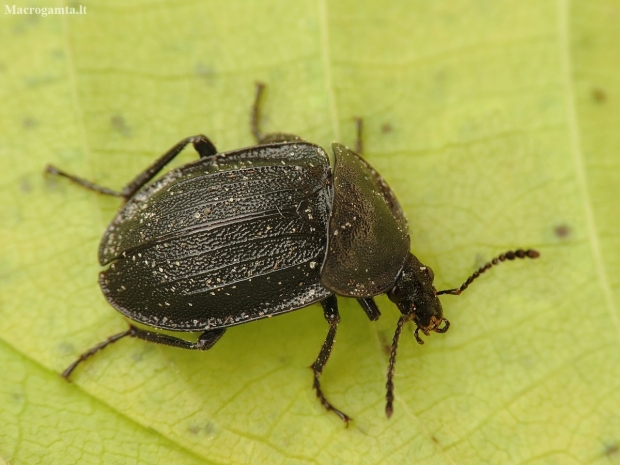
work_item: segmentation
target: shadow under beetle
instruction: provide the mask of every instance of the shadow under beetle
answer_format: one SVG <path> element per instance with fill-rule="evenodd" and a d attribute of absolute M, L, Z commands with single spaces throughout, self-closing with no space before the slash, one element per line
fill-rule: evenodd
<path fill-rule="evenodd" d="M 112 306 L 129 319 L 155 329 L 185 332 L 203 332 L 194 342 L 134 326 L 109 338 L 84 353 L 61 374 L 67 379 L 78 364 L 110 344 L 126 336 L 185 349 L 208 350 L 221 338 L 228 327 L 292 311 L 320 301 L 330 330 L 312 367 L 314 376 L 313 387 L 322 405 L 348 423 L 352 418 L 334 407 L 323 394 L 319 378 L 330 355 L 340 319 L 336 295 L 356 298 L 371 321 L 381 316 L 373 297 L 385 293 L 402 313 L 393 338 L 387 375 L 386 413 L 389 418 L 393 413 L 395 360 L 399 338 L 405 322 L 413 321 L 417 327 L 414 333 L 417 343 L 424 344 L 418 333 L 446 332 L 451 324 L 443 316 L 438 294 L 460 295 L 482 272 L 507 259 L 539 257 L 536 250 L 507 251 L 484 265 L 457 288 L 437 292 L 433 285 L 434 272 L 411 253 L 407 222 L 399 203 L 381 176 L 357 154 L 362 152 L 361 139 L 362 121 L 357 119 L 357 153 L 335 142 L 333 167 L 324 149 L 293 135 L 280 133 L 263 135 L 259 128 L 259 103 L 265 85 L 257 84 L 250 127 L 258 145 L 219 154 L 211 141 L 203 134 L 183 139 L 132 180 L 119 192 L 96 185 L 48 165 L 47 173 L 63 176 L 91 190 L 123 198 L 125 202 L 103 235 L 99 248 L 99 264 L 110 266 L 99 274 L 99 282 L 105 297 Z M 201 159 L 173 170 L 154 182 L 148 183 L 191 142 Z"/>

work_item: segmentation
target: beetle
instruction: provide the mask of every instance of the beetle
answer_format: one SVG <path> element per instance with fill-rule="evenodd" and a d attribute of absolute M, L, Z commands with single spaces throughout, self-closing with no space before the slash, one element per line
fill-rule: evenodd
<path fill-rule="evenodd" d="M 357 119 L 356 151 L 333 142 L 333 163 L 323 148 L 288 133 L 263 134 L 260 129 L 260 102 L 265 86 L 258 82 L 251 114 L 251 130 L 258 145 L 218 154 L 215 145 L 204 135 L 188 137 L 179 142 L 138 175 L 119 192 L 97 185 L 48 165 L 45 172 L 64 177 L 93 191 L 122 198 L 124 203 L 104 233 L 99 246 L 99 263 L 108 267 L 99 274 L 99 283 L 106 300 L 130 321 L 128 330 L 115 334 L 82 354 L 61 374 L 67 379 L 79 364 L 103 348 L 127 336 L 183 349 L 208 350 L 220 339 L 228 327 L 293 311 L 320 301 L 329 330 L 313 365 L 313 387 L 321 404 L 347 424 L 352 418 L 332 405 L 324 396 L 319 379 L 331 353 L 340 319 L 336 296 L 355 298 L 370 320 L 377 320 L 381 314 L 373 298 L 385 293 L 401 312 L 391 346 L 387 375 L 385 412 L 388 418 L 393 414 L 395 365 L 398 343 L 404 324 L 411 321 L 416 325 L 414 336 L 419 344 L 424 344 L 419 334 L 445 333 L 451 324 L 444 316 L 438 295 L 459 295 L 483 272 L 505 260 L 539 257 L 539 252 L 534 249 L 510 251 L 500 255 L 477 270 L 460 287 L 436 292 L 433 271 L 411 253 L 407 221 L 395 195 L 378 172 L 362 159 L 362 119 Z M 157 180 L 152 179 L 191 142 L 200 159 L 172 170 Z M 201 332 L 195 343 L 157 331 Z"/>

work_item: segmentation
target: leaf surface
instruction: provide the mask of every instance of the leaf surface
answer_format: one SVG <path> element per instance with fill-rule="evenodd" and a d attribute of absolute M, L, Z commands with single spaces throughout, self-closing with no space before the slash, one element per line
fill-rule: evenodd
<path fill-rule="evenodd" d="M 0 423 L 0 457 L 11 465 L 37 463 L 462 463 L 620 463 L 620 120 L 620 0 L 514 2 L 479 0 L 417 2 L 232 0 L 227 2 L 86 2 L 87 15 L 3 15 L 0 20 L 0 187 Z M 434 334 L 420 347 L 406 330 L 398 350 L 395 415 L 388 421 L 383 412 L 388 351 L 399 313 L 386 298 L 377 299 L 383 316 L 370 323 L 354 301 L 340 300 L 342 324 L 322 381 L 328 399 L 356 419 L 347 430 L 315 400 L 308 366 L 317 354 L 327 329 L 319 306 L 231 329 L 209 353 L 194 353 L 124 339 L 79 367 L 69 385 L 57 375 L 83 351 L 126 327 L 122 317 L 107 305 L 98 288 L 96 252 L 100 236 L 121 203 L 43 175 L 47 162 L 116 190 L 182 137 L 205 132 L 224 151 L 252 144 L 248 113 L 257 79 L 269 85 L 262 107 L 264 131 L 288 131 L 327 147 L 334 140 L 353 146 L 355 117 L 363 117 L 365 157 L 394 189 L 409 219 L 413 252 L 435 271 L 437 288 L 454 287 L 492 256 L 515 247 L 535 247 L 543 253 L 539 261 L 504 264 L 481 278 L 460 297 L 443 296 L 444 314 L 453 323 L 447 335 Z M 189 149 L 174 166 L 196 157 Z"/>

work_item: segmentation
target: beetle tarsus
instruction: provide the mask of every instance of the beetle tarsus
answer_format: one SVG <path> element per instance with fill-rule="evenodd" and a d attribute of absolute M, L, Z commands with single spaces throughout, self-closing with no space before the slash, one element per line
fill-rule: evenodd
<path fill-rule="evenodd" d="M 434 331 L 438 333 L 443 333 L 447 332 L 450 326 L 450 322 L 446 318 L 442 318 L 442 322 L 444 322 L 444 326 L 442 327 L 436 327 Z"/>
<path fill-rule="evenodd" d="M 261 131 L 261 119 L 260 104 L 266 85 L 260 82 L 255 82 L 255 98 L 251 108 L 250 129 L 258 145 L 262 145 L 272 143 L 287 142 L 304 141 L 301 137 L 292 134 L 284 133 L 273 133 L 263 134 Z"/>
<path fill-rule="evenodd" d="M 105 340 L 83 353 L 70 365 L 62 372 L 62 377 L 69 381 L 69 378 L 71 374 L 79 364 L 92 356 L 109 345 L 115 342 L 124 337 L 133 335 L 132 332 L 133 327 L 131 327 L 125 331 L 116 334 L 109 337 Z"/>
<path fill-rule="evenodd" d="M 424 341 L 419 335 L 420 328 L 418 326 L 414 332 L 414 336 L 418 344 L 423 345 L 424 343 Z"/>
<path fill-rule="evenodd" d="M 98 185 L 87 180 L 63 171 L 57 168 L 52 165 L 47 165 L 45 169 L 45 173 L 66 178 L 72 182 L 81 186 L 87 189 L 97 192 L 101 194 L 119 197 L 124 196 L 120 192 Z"/>
<path fill-rule="evenodd" d="M 313 386 L 316 392 L 317 397 L 325 409 L 334 413 L 343 421 L 344 421 L 347 427 L 352 418 L 340 410 L 334 407 L 325 397 L 320 387 L 320 383 L 319 378 L 320 373 L 315 372 Z M 314 370 L 314 364 L 311 368 Z"/>

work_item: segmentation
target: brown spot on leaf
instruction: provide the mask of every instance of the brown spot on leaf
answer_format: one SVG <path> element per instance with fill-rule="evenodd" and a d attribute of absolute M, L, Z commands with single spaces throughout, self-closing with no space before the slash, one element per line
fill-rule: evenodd
<path fill-rule="evenodd" d="M 602 89 L 598 87 L 592 89 L 591 94 L 592 97 L 595 102 L 599 103 L 603 103 L 607 100 L 607 96 L 606 92 Z"/>
<path fill-rule="evenodd" d="M 25 117 L 22 121 L 22 126 L 27 129 L 31 129 L 37 126 L 38 125 L 38 121 L 31 117 Z"/>
<path fill-rule="evenodd" d="M 25 193 L 28 193 L 32 191 L 32 188 L 31 183 L 29 178 L 25 177 L 20 180 L 20 190 Z"/>
<path fill-rule="evenodd" d="M 612 443 L 610 444 L 605 444 L 604 447 L 604 455 L 609 458 L 617 457 L 620 453 L 620 445 L 617 443 Z"/>
<path fill-rule="evenodd" d="M 560 224 L 562 225 L 559 225 L 554 228 L 554 232 L 557 237 L 563 239 L 567 237 L 571 234 L 571 229 L 568 225 L 564 224 Z"/>
<path fill-rule="evenodd" d="M 121 134 L 126 137 L 130 137 L 132 132 L 131 129 L 126 122 L 123 116 L 119 115 L 113 115 L 110 120 L 110 122 L 114 130 L 115 130 Z"/>
<path fill-rule="evenodd" d="M 198 63 L 195 67 L 195 74 L 204 80 L 209 85 L 213 84 L 215 76 L 215 72 L 212 66 L 206 65 L 202 63 Z"/>
<path fill-rule="evenodd" d="M 381 131 L 384 135 L 393 131 L 393 126 L 389 123 L 384 123 L 381 127 Z"/>
<path fill-rule="evenodd" d="M 191 425 L 187 428 L 189 432 L 195 435 L 213 436 L 215 432 L 215 427 L 213 423 L 209 422 L 203 425 L 197 424 Z"/>
<path fill-rule="evenodd" d="M 388 337 L 385 332 L 381 331 L 380 333 L 379 331 L 379 336 L 381 347 L 384 353 L 389 356 L 391 352 L 391 343 Z"/>

